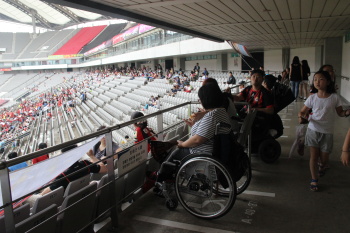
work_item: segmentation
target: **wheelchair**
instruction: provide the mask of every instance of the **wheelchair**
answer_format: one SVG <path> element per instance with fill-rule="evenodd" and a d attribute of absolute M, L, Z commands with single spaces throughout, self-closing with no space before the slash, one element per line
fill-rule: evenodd
<path fill-rule="evenodd" d="M 170 210 L 175 210 L 180 202 L 184 209 L 194 216 L 205 219 L 213 219 L 221 217 L 228 213 L 234 205 L 237 195 L 243 192 L 249 185 L 251 178 L 251 171 L 250 160 L 246 154 L 242 154 L 240 160 L 240 166 L 228 167 L 226 163 L 221 160 L 225 157 L 219 157 L 216 155 L 203 152 L 199 153 L 190 154 L 180 160 L 171 161 L 172 155 L 175 151 L 173 150 L 169 157 L 164 154 L 160 156 L 153 156 L 157 162 L 161 162 L 161 167 L 159 172 L 166 171 L 168 177 L 164 181 L 156 182 L 155 189 L 165 197 L 166 203 L 166 207 Z M 214 149 L 222 146 L 228 143 L 232 144 L 232 138 L 222 134 L 216 134 L 218 140 L 214 140 Z M 230 150 L 226 148 L 220 151 L 220 155 Z M 232 172 L 236 167 L 238 172 Z"/>
<path fill-rule="evenodd" d="M 281 121 L 282 129 L 282 131 L 279 130 L 277 133 L 271 133 L 272 128 L 270 126 L 270 122 L 274 121 L 281 120 L 280 118 L 276 119 L 272 117 L 278 117 L 277 114 L 272 116 L 270 121 L 266 120 L 269 116 L 260 112 L 253 110 L 247 114 L 242 114 L 242 111 L 240 111 L 239 118 L 235 118 L 240 122 L 243 122 L 243 126 L 241 127 L 240 134 L 243 135 L 247 132 L 251 130 L 251 146 L 247 145 L 247 137 L 243 137 L 244 139 L 240 141 L 240 144 L 244 145 L 251 148 L 253 154 L 258 154 L 263 162 L 268 163 L 273 163 L 278 160 L 281 154 L 281 147 L 279 143 L 276 139 L 283 134 L 283 126 Z"/>

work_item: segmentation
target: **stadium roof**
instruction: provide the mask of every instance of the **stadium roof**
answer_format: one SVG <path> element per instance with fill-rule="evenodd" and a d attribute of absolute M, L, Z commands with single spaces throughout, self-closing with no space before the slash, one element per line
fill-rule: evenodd
<path fill-rule="evenodd" d="M 15 22 L 25 24 L 32 25 L 33 16 L 35 20 L 36 26 L 44 28 L 53 30 L 57 30 L 78 24 L 93 21 L 104 19 L 110 19 L 111 17 L 74 8 L 45 2 L 37 0 L 0 0 L 0 20 Z"/>
<path fill-rule="evenodd" d="M 45 0 L 49 2 L 85 10 L 116 18 L 129 20 L 188 34 L 215 41 L 230 40 L 245 45 L 249 48 L 273 48 L 318 46 L 324 44 L 324 38 L 343 36 L 350 28 L 350 0 L 344 0 L 82 0 Z"/>

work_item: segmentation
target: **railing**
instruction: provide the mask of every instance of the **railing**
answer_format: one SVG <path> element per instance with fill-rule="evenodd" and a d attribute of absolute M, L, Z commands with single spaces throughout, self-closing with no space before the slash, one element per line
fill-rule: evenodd
<path fill-rule="evenodd" d="M 26 194 L 14 200 L 12 199 L 10 181 L 10 176 L 8 167 L 24 162 L 45 154 L 48 154 L 75 144 L 84 142 L 91 139 L 104 135 L 106 139 L 106 158 L 102 160 L 107 162 L 108 183 L 102 187 L 92 192 L 91 195 L 96 195 L 96 193 L 107 186 L 114 188 L 110 188 L 110 199 L 112 204 L 107 211 L 111 211 L 112 228 L 117 228 L 118 224 L 117 208 L 117 204 L 115 192 L 115 180 L 116 180 L 114 172 L 115 168 L 113 157 L 114 153 L 112 150 L 112 131 L 117 130 L 140 121 L 142 121 L 152 117 L 157 117 L 158 131 L 158 140 L 163 140 L 163 133 L 173 126 L 163 129 L 163 114 L 178 108 L 188 105 L 190 114 L 191 104 L 198 104 L 198 102 L 187 102 L 182 104 L 162 110 L 156 112 L 143 117 L 110 127 L 100 131 L 57 145 L 38 151 L 26 155 L 7 161 L 4 160 L 0 161 L 0 173 L 1 189 L 3 205 L 0 208 L 4 208 L 6 232 L 15 232 L 15 228 L 13 210 L 12 204 L 20 200 L 29 195 L 33 194 L 38 191 L 51 185 L 42 186 L 41 188 Z M 61 210 L 50 218 L 55 218 L 70 208 L 74 208 L 73 205 L 63 210 Z M 99 216 L 98 216 L 86 226 L 91 225 Z M 77 173 L 78 171 L 68 175 L 68 177 Z M 248 142 L 250 141 L 250 137 L 248 137 Z M 130 172 L 137 168 L 133 168 Z M 124 195 L 125 199 L 128 195 Z M 102 216 L 106 211 L 100 215 Z M 43 221 L 39 225 L 44 223 Z M 178 123 L 174 125 L 180 124 Z"/>
<path fill-rule="evenodd" d="M 3 206 L 0 206 L 0 208 L 4 208 L 6 232 L 15 232 L 14 220 L 12 204 L 20 200 L 26 196 L 31 195 L 39 190 L 36 190 L 21 197 L 16 199 L 17 200 L 12 200 L 9 173 L 8 167 L 24 162 L 45 154 L 51 153 L 64 148 L 68 146 L 83 142 L 90 139 L 103 135 L 105 135 L 107 144 L 106 146 L 107 158 L 106 157 L 108 172 L 108 177 L 109 183 L 114 181 L 114 166 L 112 146 L 112 131 L 117 130 L 121 128 L 137 122 L 141 120 L 145 120 L 152 117 L 157 117 L 158 127 L 159 130 L 158 135 L 158 139 L 161 140 L 163 139 L 163 113 L 167 112 L 186 105 L 191 104 L 191 102 L 187 102 L 164 110 L 160 110 L 157 112 L 138 119 L 126 122 L 122 124 L 116 125 L 105 129 L 73 140 L 38 151 L 7 161 L 3 160 L 0 163 L 0 176 L 2 195 Z M 115 206 L 112 210 L 112 222 L 113 226 L 117 226 L 117 220 L 116 209 Z M 114 189 L 111 189 L 113 193 L 111 193 L 111 200 L 115 200 Z M 50 186 L 47 185 L 40 188 L 41 189 Z M 116 203 L 115 201 L 111 203 Z M 59 213 L 55 215 L 56 217 Z"/>

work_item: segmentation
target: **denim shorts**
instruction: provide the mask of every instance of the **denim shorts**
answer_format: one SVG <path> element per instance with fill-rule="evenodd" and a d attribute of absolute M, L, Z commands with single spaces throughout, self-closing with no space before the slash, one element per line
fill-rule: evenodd
<path fill-rule="evenodd" d="M 312 130 L 309 128 L 307 128 L 307 131 L 305 137 L 305 145 L 308 146 L 313 147 L 320 148 L 321 152 L 330 153 L 332 152 L 333 144 L 333 134 L 326 134 L 322 133 Z"/>

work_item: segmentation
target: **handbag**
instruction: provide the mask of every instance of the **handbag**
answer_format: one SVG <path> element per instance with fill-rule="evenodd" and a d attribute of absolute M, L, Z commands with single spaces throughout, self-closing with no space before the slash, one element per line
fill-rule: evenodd
<path fill-rule="evenodd" d="M 176 140 L 170 141 L 158 141 L 154 140 L 156 141 L 150 141 L 151 149 L 151 153 L 153 157 L 157 162 L 162 163 L 166 159 L 169 154 L 169 152 L 173 147 L 177 145 L 177 141 Z"/>

